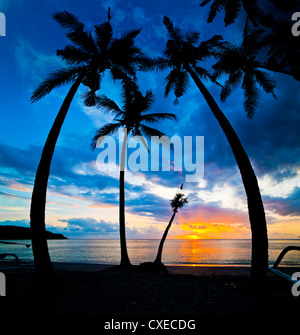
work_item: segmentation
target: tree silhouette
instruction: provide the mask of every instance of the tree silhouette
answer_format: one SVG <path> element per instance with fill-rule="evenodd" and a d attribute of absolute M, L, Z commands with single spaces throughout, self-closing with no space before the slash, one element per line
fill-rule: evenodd
<path fill-rule="evenodd" d="M 292 76 L 298 81 L 300 80 L 300 67 L 299 62 L 300 54 L 299 41 L 292 35 L 291 30 L 292 24 L 290 14 L 297 11 L 297 0 L 292 0 L 288 1 L 268 0 L 283 12 L 276 11 L 276 14 L 269 9 L 273 6 L 263 6 L 262 1 L 250 0 L 205 0 L 200 3 L 200 6 L 204 6 L 210 3 L 210 8 L 207 20 L 208 23 L 212 23 L 219 11 L 225 11 L 224 19 L 225 27 L 235 22 L 237 18 L 241 13 L 243 8 L 246 13 L 247 20 L 250 20 L 254 27 L 260 31 L 266 37 L 257 52 L 260 57 L 260 67 L 264 68 L 271 71 L 282 73 Z"/>
<path fill-rule="evenodd" d="M 63 28 L 67 29 L 67 36 L 72 43 L 61 50 L 57 50 L 57 55 L 67 62 L 68 66 L 53 73 L 35 90 L 31 98 L 32 103 L 47 95 L 55 88 L 65 84 L 72 85 L 64 100 L 53 124 L 46 141 L 37 170 L 32 194 L 30 215 L 32 235 L 32 245 L 37 276 L 40 286 L 46 289 L 50 285 L 54 285 L 55 275 L 50 259 L 45 232 L 45 211 L 47 187 L 51 163 L 58 137 L 71 103 L 81 83 L 87 87 L 87 91 L 84 96 L 85 105 L 91 106 L 95 104 L 95 92 L 100 89 L 102 76 L 106 70 L 110 70 L 114 79 L 120 79 L 124 81 L 129 81 L 129 75 L 134 77 L 136 66 L 143 57 L 141 51 L 134 46 L 134 40 L 141 30 L 135 30 L 118 39 L 114 38 L 110 21 L 111 17 L 109 9 L 107 22 L 94 26 L 94 38 L 90 32 L 86 32 L 84 25 L 72 14 L 66 11 L 56 13 L 53 17 Z"/>
<path fill-rule="evenodd" d="M 275 87 L 275 83 L 268 73 L 260 69 L 260 64 L 256 59 L 257 53 L 259 52 L 262 41 L 261 31 L 254 29 L 247 23 L 243 35 L 243 41 L 241 46 L 235 46 L 229 43 L 224 44 L 218 53 L 214 54 L 217 59 L 218 57 L 218 62 L 213 67 L 217 78 L 225 74 L 229 76 L 221 91 L 221 100 L 225 101 L 233 90 L 241 83 L 244 94 L 244 107 L 249 118 L 252 118 L 258 103 L 259 94 L 257 84 L 261 86 L 266 93 L 271 93 L 276 98 L 274 91 Z"/>
<path fill-rule="evenodd" d="M 153 95 L 151 91 L 147 91 L 145 95 L 141 93 L 136 85 L 129 84 L 124 84 L 122 96 L 123 98 L 123 105 L 121 109 L 117 104 L 117 103 L 105 96 L 101 96 L 97 98 L 97 106 L 115 114 L 114 122 L 106 124 L 98 130 L 92 141 L 92 148 L 93 150 L 104 140 L 106 136 L 112 135 L 120 128 L 124 128 L 126 129 L 122 147 L 120 167 L 120 194 L 119 217 L 120 238 L 121 256 L 121 266 L 129 266 L 130 262 L 127 251 L 125 225 L 125 160 L 127 141 L 129 135 L 142 137 L 144 135 L 147 137 L 155 136 L 162 137 L 167 135 L 155 129 L 144 124 L 145 123 L 149 123 L 151 124 L 166 119 L 172 119 L 176 120 L 176 115 L 169 113 L 147 113 L 151 106 L 154 100 Z M 142 141 L 146 148 L 149 150 L 145 141 Z"/>
<path fill-rule="evenodd" d="M 257 179 L 249 159 L 236 133 L 228 120 L 206 87 L 203 83 L 203 79 L 214 79 L 200 64 L 205 61 L 208 57 L 217 55 L 219 53 L 218 49 L 223 46 L 222 37 L 217 35 L 206 41 L 199 42 L 199 33 L 195 33 L 183 34 L 180 28 L 174 26 L 170 19 L 165 16 L 164 21 L 169 37 L 164 53 L 164 57 L 157 58 L 148 63 L 143 65 L 143 70 L 160 70 L 170 68 L 171 70 L 166 79 L 165 95 L 169 95 L 170 90 L 174 90 L 175 96 L 178 98 L 186 92 L 189 82 L 189 78 L 191 77 L 206 101 L 216 119 L 223 131 L 229 143 L 237 163 L 240 172 L 247 197 L 248 205 L 249 217 L 252 233 L 252 255 L 251 278 L 253 285 L 257 284 L 262 286 L 266 278 L 268 266 L 268 248 L 267 227 L 264 208 L 259 188 Z"/>
<path fill-rule="evenodd" d="M 184 205 L 188 203 L 188 201 L 186 197 L 181 193 L 177 193 L 174 197 L 170 202 L 170 204 L 173 213 L 168 225 L 167 226 L 165 230 L 159 245 L 158 252 L 155 260 L 154 263 L 159 264 L 163 263 L 162 262 L 162 254 L 164 243 L 168 234 L 169 230 L 170 229 L 176 214 L 178 211 L 178 209 L 182 208 Z"/>

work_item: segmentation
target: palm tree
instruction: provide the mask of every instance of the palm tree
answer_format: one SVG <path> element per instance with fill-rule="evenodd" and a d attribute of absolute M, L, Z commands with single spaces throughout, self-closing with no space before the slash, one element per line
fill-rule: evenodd
<path fill-rule="evenodd" d="M 211 3 L 207 21 L 209 23 L 213 22 L 216 16 L 219 11 L 223 10 L 225 14 L 224 19 L 225 27 L 235 22 L 236 18 L 238 17 L 241 12 L 242 8 L 244 9 L 247 15 L 252 22 L 257 26 L 259 23 L 264 22 L 264 24 L 271 24 L 272 20 L 272 17 L 266 14 L 262 8 L 257 0 L 205 0 L 200 3 L 202 7 L 210 3 Z"/>
<path fill-rule="evenodd" d="M 206 87 L 203 83 L 203 79 L 214 79 L 206 69 L 202 68 L 199 64 L 210 56 L 214 56 L 218 53 L 217 49 L 223 46 L 221 40 L 222 36 L 215 36 L 208 40 L 199 43 L 199 33 L 191 33 L 184 35 L 178 27 L 174 27 L 170 19 L 165 16 L 164 23 L 168 31 L 169 39 L 164 54 L 165 57 L 161 57 L 143 65 L 142 70 L 159 70 L 172 68 L 166 79 L 165 93 L 167 96 L 172 88 L 177 99 L 186 92 L 189 82 L 190 76 L 203 96 L 224 133 L 229 143 L 237 163 L 242 179 L 247 197 L 249 216 L 252 234 L 252 252 L 251 283 L 262 286 L 267 274 L 268 264 L 268 248 L 267 227 L 264 208 L 259 188 L 257 179 L 249 159 L 236 133 L 228 120 Z"/>
<path fill-rule="evenodd" d="M 176 214 L 177 213 L 179 208 L 182 208 L 185 204 L 189 203 L 188 202 L 187 198 L 184 197 L 184 194 L 180 193 L 176 193 L 176 194 L 172 200 L 170 201 L 170 205 L 173 213 L 168 225 L 165 230 L 159 245 L 158 252 L 155 260 L 154 263 L 159 264 L 161 264 L 162 254 L 164 243 L 168 234 L 169 230 L 170 229 Z"/>
<path fill-rule="evenodd" d="M 145 95 L 140 92 L 136 86 L 124 84 L 122 96 L 123 98 L 123 105 L 121 109 L 117 104 L 117 103 L 105 96 L 101 96 L 97 98 L 97 106 L 115 114 L 114 122 L 106 124 L 98 130 L 92 141 L 91 145 L 93 150 L 105 139 L 105 136 L 113 135 L 119 128 L 126 128 L 124 140 L 123 139 L 120 167 L 120 189 L 119 222 L 120 236 L 121 258 L 121 266 L 130 266 L 130 262 L 127 251 L 125 225 L 125 158 L 128 135 L 136 136 L 140 136 L 144 135 L 148 137 L 155 136 L 161 137 L 167 135 L 143 123 L 154 123 L 160 121 L 158 120 L 170 119 L 176 120 L 176 115 L 169 113 L 147 113 L 151 106 L 154 98 L 151 91 L 147 91 Z M 146 147 L 149 150 L 145 141 L 143 143 Z"/>
<path fill-rule="evenodd" d="M 48 94 L 55 88 L 65 84 L 71 84 L 71 87 L 62 104 L 46 140 L 36 174 L 32 196 L 30 213 L 32 237 L 32 245 L 38 282 L 46 288 L 55 281 L 55 274 L 50 259 L 45 232 L 45 211 L 47 187 L 51 163 L 57 140 L 70 105 L 80 85 L 84 84 L 88 89 L 84 96 L 86 105 L 90 106 L 95 104 L 95 92 L 100 88 L 102 76 L 106 70 L 110 70 L 114 79 L 129 80 L 127 74 L 134 77 L 136 65 L 142 57 L 140 50 L 134 46 L 134 40 L 141 30 L 135 30 L 118 39 L 113 38 L 113 32 L 110 22 L 111 16 L 108 10 L 108 21 L 100 25 L 95 25 L 95 37 L 89 32 L 84 31 L 84 24 L 80 22 L 78 18 L 66 11 L 57 13 L 52 17 L 63 27 L 67 29 L 67 36 L 73 44 L 68 45 L 63 49 L 57 51 L 57 55 L 67 62 L 68 66 L 53 73 L 35 90 L 31 98 L 32 103 L 37 101 Z"/>
<path fill-rule="evenodd" d="M 218 57 L 218 62 L 213 67 L 217 78 L 224 74 L 229 75 L 229 77 L 225 83 L 221 91 L 221 100 L 225 101 L 233 90 L 241 83 L 244 94 L 244 107 L 248 117 L 253 118 L 257 105 L 259 95 L 257 85 L 258 83 L 266 93 L 271 93 L 276 98 L 274 91 L 275 87 L 275 83 L 268 73 L 260 69 L 261 65 L 256 59 L 256 57 L 260 49 L 263 39 L 260 30 L 255 29 L 249 25 L 247 20 L 243 34 L 243 41 L 241 46 L 234 46 L 229 43 L 225 43 L 218 53 L 214 54 L 217 59 Z"/>
<path fill-rule="evenodd" d="M 271 13 L 267 13 L 262 9 L 261 4 L 255 0 L 205 0 L 201 2 L 200 6 L 204 6 L 211 2 L 207 22 L 212 23 L 219 11 L 224 11 L 224 18 L 225 26 L 233 24 L 243 8 L 247 14 L 247 18 L 260 32 L 264 32 L 266 36 L 259 50 L 261 56 L 260 67 L 272 71 L 286 74 L 292 76 L 296 81 L 300 81 L 299 53 L 299 43 L 295 37 L 291 34 L 291 24 L 290 20 L 283 20 Z M 297 11 L 297 2 L 293 0 L 286 2 L 275 0 L 269 0 L 282 10 L 292 13 Z"/>

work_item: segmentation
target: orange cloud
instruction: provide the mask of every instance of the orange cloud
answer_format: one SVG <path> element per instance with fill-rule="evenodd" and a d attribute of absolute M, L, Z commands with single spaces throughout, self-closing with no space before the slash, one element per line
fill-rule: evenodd
<path fill-rule="evenodd" d="M 250 238 L 250 228 L 247 213 L 227 209 L 213 208 L 201 208 L 197 209 L 193 208 L 192 211 L 185 212 L 178 216 L 178 227 L 181 231 L 186 232 L 186 234 L 178 235 L 177 238 L 194 239 L 203 239 Z"/>

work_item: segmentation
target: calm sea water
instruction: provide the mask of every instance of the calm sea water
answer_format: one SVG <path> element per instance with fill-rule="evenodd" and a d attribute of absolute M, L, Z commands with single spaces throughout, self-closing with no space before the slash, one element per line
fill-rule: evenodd
<path fill-rule="evenodd" d="M 165 264 L 180 265 L 220 264 L 237 265 L 245 265 L 250 264 L 251 254 L 251 240 L 166 240 L 163 252 L 163 261 Z M 119 240 L 49 240 L 48 243 L 51 259 L 53 262 L 119 264 L 120 256 Z M 127 240 L 127 246 L 130 259 L 133 264 L 139 264 L 146 261 L 153 261 L 156 255 L 157 250 L 160 240 Z M 283 248 L 290 245 L 300 246 L 300 240 L 269 240 L 269 255 L 270 263 L 273 263 Z M 16 253 L 20 259 L 33 261 L 32 248 L 27 248 L 23 245 L 6 245 L 0 243 L 0 253 Z M 291 251 L 282 262 L 283 265 L 300 265 L 300 251 Z M 30 241 L 15 241 L 17 242 L 30 243 Z"/>

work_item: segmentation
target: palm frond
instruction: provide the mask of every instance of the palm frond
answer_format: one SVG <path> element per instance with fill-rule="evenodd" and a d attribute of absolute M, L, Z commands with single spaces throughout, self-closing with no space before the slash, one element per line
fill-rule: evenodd
<path fill-rule="evenodd" d="M 124 113 L 121 109 L 117 104 L 116 102 L 104 95 L 99 95 L 101 96 L 96 96 L 96 104 L 98 108 L 102 108 L 106 110 L 107 112 L 111 112 L 115 113 L 119 115 Z"/>
<path fill-rule="evenodd" d="M 92 141 L 91 146 L 92 150 L 95 150 L 98 145 L 104 140 L 106 136 L 113 135 L 121 125 L 120 123 L 108 123 L 99 129 L 96 133 Z"/>
<path fill-rule="evenodd" d="M 83 31 L 84 27 L 84 24 L 79 21 L 78 17 L 67 11 L 61 11 L 63 12 L 58 12 L 53 15 L 53 19 L 57 22 L 64 28 L 73 30 L 82 29 Z"/>
<path fill-rule="evenodd" d="M 76 30 L 78 31 L 73 31 L 66 34 L 67 37 L 77 46 L 91 53 L 92 53 L 96 54 L 97 52 L 96 46 L 94 42 L 93 38 L 90 32 L 86 32 L 82 30 Z"/>
<path fill-rule="evenodd" d="M 168 17 L 164 16 L 164 18 L 163 22 L 166 28 L 170 39 L 173 40 L 177 47 L 180 47 L 184 38 L 184 36 L 179 27 L 174 27 L 173 23 Z"/>
<path fill-rule="evenodd" d="M 173 68 L 170 73 L 169 73 L 165 79 L 165 97 L 167 97 L 172 89 L 174 91 L 176 98 L 178 98 L 182 96 L 186 91 L 189 84 L 189 79 L 188 75 L 186 71 L 181 71 L 181 70 L 177 68 Z"/>
<path fill-rule="evenodd" d="M 90 107 L 97 105 L 96 104 L 96 95 L 95 91 L 88 89 L 84 94 L 83 92 L 82 97 L 84 101 L 85 106 Z"/>
<path fill-rule="evenodd" d="M 185 38 L 188 43 L 193 45 L 198 43 L 199 42 L 200 34 L 201 33 L 195 32 L 190 32 L 185 35 Z"/>
<path fill-rule="evenodd" d="M 84 29 L 85 28 L 84 24 L 79 21 L 78 17 L 67 11 L 62 12 L 54 13 L 53 17 L 62 27 L 69 30 L 66 35 L 75 45 L 80 47 L 87 51 L 94 52 L 96 51 L 94 42 L 91 33 L 85 32 Z"/>
<path fill-rule="evenodd" d="M 112 28 L 110 22 L 106 22 L 100 25 L 96 25 L 94 26 L 95 30 L 95 40 L 101 53 L 104 54 L 108 48 L 109 45 L 112 39 L 113 33 Z"/>
<path fill-rule="evenodd" d="M 276 86 L 275 82 L 271 77 L 270 75 L 263 71 L 259 70 L 255 70 L 254 73 L 256 77 L 256 79 L 259 84 L 264 90 L 267 93 L 271 93 L 276 100 L 276 94 L 275 96 L 274 90 Z"/>
<path fill-rule="evenodd" d="M 255 75 L 252 73 L 245 73 L 242 85 L 242 87 L 244 91 L 244 107 L 248 117 L 252 119 L 255 113 L 255 110 L 258 104 L 258 92 L 255 81 Z"/>
<path fill-rule="evenodd" d="M 225 101 L 231 93 L 233 89 L 237 88 L 241 81 L 243 76 L 243 72 L 241 71 L 237 71 L 237 72 L 230 74 L 229 77 L 225 83 L 224 87 L 222 88 L 220 96 L 221 100 L 221 101 Z"/>
<path fill-rule="evenodd" d="M 202 41 L 198 47 L 197 46 L 196 51 L 197 59 L 202 60 L 204 60 L 209 57 L 215 55 L 215 52 L 217 52 L 218 48 L 223 47 L 224 42 L 223 41 L 223 37 L 220 35 L 214 35 L 213 37 L 205 41 Z"/>
<path fill-rule="evenodd" d="M 253 56 L 257 54 L 264 45 L 263 44 L 263 35 L 264 31 L 263 29 L 259 29 L 249 23 L 249 20 L 246 20 L 246 22 L 243 33 L 243 41 L 241 46 L 244 51 L 244 53 L 248 55 L 248 56 L 252 55 Z"/>
<path fill-rule="evenodd" d="M 54 72 L 50 74 L 46 80 L 39 85 L 30 98 L 31 102 L 35 102 L 39 100 L 51 92 L 54 88 L 59 87 L 65 84 L 68 84 L 74 82 L 77 76 L 80 72 L 84 70 L 84 67 L 67 67 L 69 68 L 64 68 Z"/>
<path fill-rule="evenodd" d="M 150 59 L 152 58 L 146 58 L 140 63 L 139 68 L 142 71 L 146 71 L 144 72 L 151 71 L 161 71 L 165 70 L 170 67 L 170 61 L 163 57 L 157 57 L 157 58 Z"/>
<path fill-rule="evenodd" d="M 211 67 L 215 70 L 214 74 L 217 78 L 224 74 L 229 74 L 235 72 L 244 67 L 244 57 L 241 49 L 242 48 L 228 44 L 227 45 L 223 47 L 221 52 L 217 54 L 215 54 L 215 57 L 219 60 Z"/>
<path fill-rule="evenodd" d="M 160 120 L 164 120 L 168 119 L 169 120 L 177 120 L 177 118 L 175 114 L 169 113 L 150 113 L 152 114 L 147 114 L 142 116 L 142 121 L 150 123 L 158 122 Z"/>
<path fill-rule="evenodd" d="M 74 46 L 75 45 L 68 45 L 63 49 L 61 49 L 56 51 L 56 55 L 61 57 L 62 59 L 66 61 L 68 65 L 78 65 L 89 60 L 89 54 L 83 50 Z"/>
<path fill-rule="evenodd" d="M 189 76 L 187 72 L 188 71 L 179 71 L 176 82 L 174 92 L 176 98 L 179 98 L 185 94 L 189 85 Z"/>
<path fill-rule="evenodd" d="M 221 11 L 224 7 L 226 2 L 226 0 L 214 0 L 210 7 L 209 13 L 207 21 L 209 23 L 213 22 L 217 14 L 217 12 Z"/>
<path fill-rule="evenodd" d="M 200 5 L 201 6 L 203 7 L 204 6 L 210 2 L 211 1 L 213 0 L 205 0 L 201 2 Z"/>
<path fill-rule="evenodd" d="M 164 133 L 154 128 L 147 126 L 143 124 L 140 125 L 142 133 L 148 137 L 156 136 L 161 137 L 167 137 Z"/>
<path fill-rule="evenodd" d="M 237 18 L 241 11 L 241 2 L 238 0 L 239 1 L 233 0 L 225 2 L 225 5 L 224 10 L 225 8 L 225 13 L 224 20 L 225 26 L 227 26 L 235 22 L 236 18 Z"/>
<path fill-rule="evenodd" d="M 158 137 L 160 142 L 162 143 L 162 145 L 170 146 L 171 149 L 175 148 L 174 147 L 173 143 L 170 140 L 167 136 L 167 135 L 160 131 L 154 128 L 141 124 L 140 127 L 142 134 L 150 138 L 152 137 L 152 139 Z"/>
<path fill-rule="evenodd" d="M 128 75 L 135 76 L 136 68 L 141 60 L 144 61 L 144 59 L 142 51 L 134 45 L 134 39 L 139 33 L 141 29 L 137 29 L 130 32 L 118 39 L 113 39 L 110 45 L 109 51 L 109 55 L 111 62 L 112 66 L 117 66 L 128 74 Z"/>
<path fill-rule="evenodd" d="M 99 73 L 98 68 L 96 64 L 91 64 L 90 62 L 88 69 L 85 76 L 83 80 L 83 84 L 88 87 L 88 88 L 94 92 L 98 91 L 100 89 L 102 78 L 102 73 Z"/>

